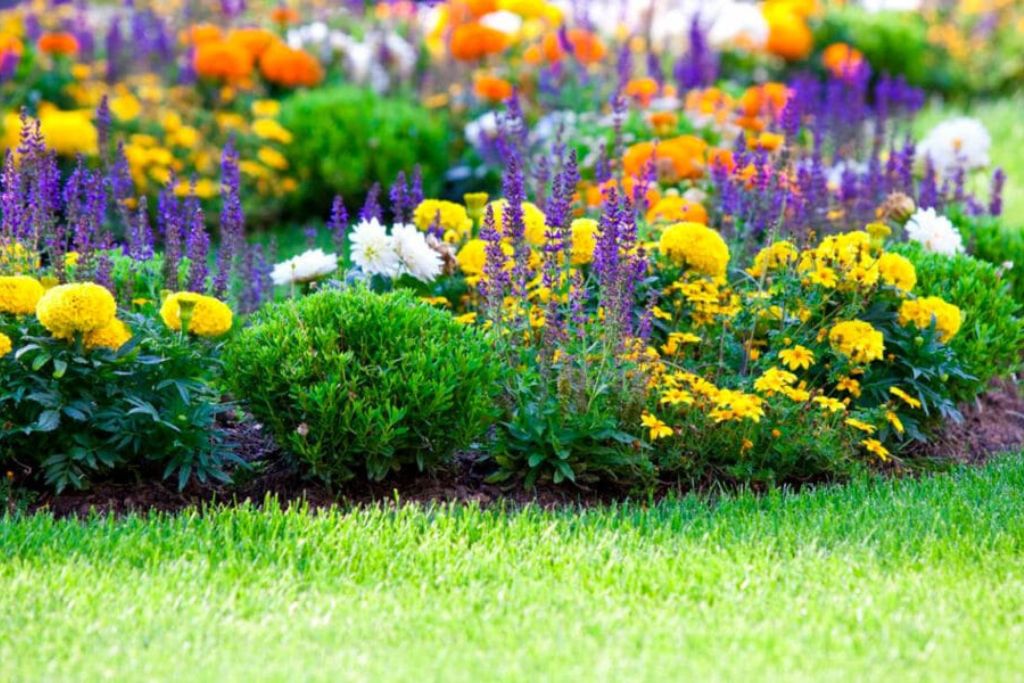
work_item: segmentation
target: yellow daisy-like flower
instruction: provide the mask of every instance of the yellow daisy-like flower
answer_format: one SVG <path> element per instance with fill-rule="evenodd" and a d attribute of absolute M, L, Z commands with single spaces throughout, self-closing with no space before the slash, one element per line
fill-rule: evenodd
<path fill-rule="evenodd" d="M 754 388 L 758 391 L 770 396 L 778 392 L 782 392 L 793 384 L 797 379 L 796 375 L 784 370 L 777 368 L 768 368 L 754 383 Z"/>
<path fill-rule="evenodd" d="M 872 438 L 861 440 L 861 445 L 870 452 L 878 456 L 881 460 L 886 461 L 890 459 L 890 453 L 882 444 L 879 440 Z"/>
<path fill-rule="evenodd" d="M 35 278 L 23 275 L 16 275 L 12 276 L 0 276 L 0 313 L 6 313 L 16 315 L 28 315 L 34 312 L 39 301 L 45 291 L 43 285 Z"/>
<path fill-rule="evenodd" d="M 535 204 L 525 201 L 522 205 L 524 224 L 524 232 L 526 241 L 533 245 L 538 246 L 545 243 L 547 228 L 545 215 Z M 500 199 L 487 204 L 494 212 L 495 229 L 501 234 L 507 238 L 506 230 L 504 224 L 504 212 L 508 200 Z M 485 206 L 485 215 L 487 210 Z"/>
<path fill-rule="evenodd" d="M 84 335 L 83 340 L 86 349 L 105 348 L 116 351 L 131 339 L 132 335 L 130 330 L 125 323 L 115 317 L 106 326 L 90 331 Z"/>
<path fill-rule="evenodd" d="M 861 389 L 859 381 L 849 377 L 841 377 L 836 386 L 838 390 L 851 394 L 853 397 L 857 398 L 861 396 Z"/>
<path fill-rule="evenodd" d="M 905 430 L 902 422 L 896 413 L 890 410 L 886 412 L 886 419 L 898 434 L 903 434 Z"/>
<path fill-rule="evenodd" d="M 805 369 L 809 369 L 815 359 L 813 352 L 802 345 L 798 345 L 789 349 L 785 349 L 779 352 L 779 357 L 783 364 L 790 370 Z"/>
<path fill-rule="evenodd" d="M 771 271 L 784 268 L 795 262 L 799 254 L 797 249 L 791 241 L 778 241 L 760 250 L 754 259 L 753 266 L 746 271 L 753 277 L 762 277 Z"/>
<path fill-rule="evenodd" d="M 912 323 L 919 329 L 927 329 L 934 321 L 936 330 L 941 341 L 948 342 L 959 330 L 963 322 L 961 310 L 956 306 L 945 301 L 938 297 L 930 296 L 912 300 L 904 301 L 900 308 L 898 315 L 899 324 L 906 326 Z"/>
<path fill-rule="evenodd" d="M 280 103 L 276 100 L 264 99 L 252 101 L 251 110 L 253 115 L 259 117 L 274 117 L 278 115 L 280 111 Z"/>
<path fill-rule="evenodd" d="M 284 144 L 290 144 L 293 139 L 293 134 L 273 118 L 259 118 L 252 122 L 252 130 L 259 138 L 275 141 Z"/>
<path fill-rule="evenodd" d="M 888 390 L 891 394 L 901 399 L 905 403 L 912 408 L 920 408 L 922 404 L 921 401 L 911 395 L 899 387 L 893 386 Z"/>
<path fill-rule="evenodd" d="M 876 430 L 876 426 L 852 417 L 847 419 L 843 422 L 848 426 L 868 434 L 873 434 Z"/>
<path fill-rule="evenodd" d="M 641 415 L 641 421 L 644 427 L 649 430 L 649 435 L 651 440 L 672 436 L 674 432 L 672 428 L 655 416 L 645 412 Z"/>
<path fill-rule="evenodd" d="M 469 235 L 473 227 L 473 222 L 464 206 L 453 202 L 435 199 L 425 199 L 414 209 L 413 220 L 414 224 L 421 230 L 427 230 L 436 224 L 447 235 L 450 231 L 456 239 L 451 241 L 458 241 Z"/>
<path fill-rule="evenodd" d="M 11 352 L 13 348 L 13 343 L 11 339 L 6 334 L 0 333 L 0 357 L 4 356 Z"/>
<path fill-rule="evenodd" d="M 191 292 L 180 292 L 168 295 L 160 308 L 160 315 L 165 324 L 172 329 L 179 332 L 182 328 L 182 317 L 187 318 L 187 332 L 202 337 L 217 337 L 226 334 L 232 327 L 233 315 L 230 308 L 224 303 L 215 298 Z"/>
<path fill-rule="evenodd" d="M 476 311 L 463 314 L 455 317 L 454 320 L 461 324 L 467 324 L 467 325 L 475 323 L 478 315 Z"/>
<path fill-rule="evenodd" d="M 36 309 L 36 315 L 42 325 L 54 336 L 60 338 L 69 338 L 78 333 L 87 333 L 106 326 L 113 320 L 116 313 L 116 303 L 113 296 L 106 288 L 94 283 L 77 283 L 56 286 L 46 291 L 39 300 Z"/>
<path fill-rule="evenodd" d="M 659 243 L 659 251 L 677 265 L 684 266 L 701 274 L 716 277 L 725 276 L 730 258 L 728 246 L 718 232 L 704 225 L 694 222 L 683 222 L 670 225 L 663 231 Z"/>
<path fill-rule="evenodd" d="M 813 397 L 813 402 L 819 406 L 824 410 L 833 413 L 842 412 L 846 410 L 846 405 L 841 401 L 830 397 L 820 396 Z"/>
<path fill-rule="evenodd" d="M 278 170 L 283 170 L 287 169 L 289 165 L 285 156 L 275 149 L 268 147 L 261 147 L 257 152 L 257 157 L 260 162 L 269 167 Z"/>
<path fill-rule="evenodd" d="M 694 399 L 691 393 L 679 388 L 667 390 L 660 398 L 659 403 L 663 404 L 674 405 L 682 404 L 689 405 L 694 403 Z"/>
<path fill-rule="evenodd" d="M 828 337 L 833 349 L 856 363 L 869 363 L 882 358 L 884 353 L 884 339 L 881 332 L 872 327 L 869 323 L 857 320 L 839 322 L 829 330 Z"/>

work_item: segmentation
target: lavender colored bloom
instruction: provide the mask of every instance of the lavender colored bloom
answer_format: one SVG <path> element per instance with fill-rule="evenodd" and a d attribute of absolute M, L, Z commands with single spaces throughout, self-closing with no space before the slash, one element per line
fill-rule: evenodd
<path fill-rule="evenodd" d="M 422 178 L 422 170 L 419 164 L 416 164 L 413 169 L 410 185 L 409 194 L 409 205 L 414 208 L 418 206 L 423 201 L 424 197 Z"/>
<path fill-rule="evenodd" d="M 189 267 L 186 286 L 188 290 L 202 293 L 206 291 L 208 272 L 207 260 L 209 255 L 210 241 L 205 226 L 205 217 L 194 192 L 195 179 L 193 178 L 188 199 L 186 201 L 186 218 L 188 229 L 186 244 L 186 255 L 189 260 Z"/>
<path fill-rule="evenodd" d="M 339 253 L 343 251 L 345 246 L 348 217 L 342 196 L 337 194 L 333 199 L 331 214 L 328 223 L 328 228 L 331 234 L 333 244 L 335 248 Z"/>
<path fill-rule="evenodd" d="M 988 212 L 992 217 L 999 217 L 1002 213 L 1002 203 L 1003 191 L 1006 179 L 1006 175 L 1002 168 L 996 168 L 992 177 L 990 197 Z"/>
<path fill-rule="evenodd" d="M 214 295 L 222 297 L 227 293 L 235 267 L 236 256 L 241 253 L 244 243 L 244 215 L 241 198 L 240 187 L 241 182 L 238 153 L 235 148 L 233 139 L 229 139 L 222 152 L 221 173 L 222 206 L 220 216 L 220 246 L 217 263 L 218 269 L 213 284 Z"/>
<path fill-rule="evenodd" d="M 405 172 L 399 171 L 389 193 L 392 215 L 396 223 L 406 223 L 411 219 L 412 209 L 409 200 L 409 190 L 406 181 Z"/>
<path fill-rule="evenodd" d="M 360 220 L 369 220 L 376 219 L 383 222 L 383 212 L 379 202 L 379 197 L 381 189 L 379 183 L 374 183 L 367 194 L 364 205 L 361 210 L 360 215 Z"/>
<path fill-rule="evenodd" d="M 176 291 L 180 288 L 179 273 L 179 268 L 183 254 L 182 249 L 184 238 L 185 218 L 182 212 L 182 207 L 174 192 L 175 178 L 172 176 L 167 186 L 160 193 L 158 197 L 157 218 L 157 226 L 163 240 L 165 277 L 167 288 Z"/>

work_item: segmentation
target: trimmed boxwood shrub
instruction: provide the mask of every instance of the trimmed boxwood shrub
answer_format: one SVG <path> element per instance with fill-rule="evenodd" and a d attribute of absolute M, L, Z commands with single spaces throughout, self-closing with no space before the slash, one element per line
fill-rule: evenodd
<path fill-rule="evenodd" d="M 342 194 L 348 204 L 358 206 L 374 182 L 386 186 L 391 184 L 399 172 L 409 174 L 417 164 L 421 167 L 425 192 L 430 196 L 438 194 L 448 163 L 448 123 L 445 113 L 427 109 L 409 100 L 384 98 L 368 90 L 346 86 L 299 92 L 283 101 L 281 119 L 284 126 L 297 133 L 286 151 L 300 187 L 290 198 L 293 208 L 299 208 L 304 215 L 327 214 L 333 195 Z"/>
<path fill-rule="evenodd" d="M 1012 373 L 1020 366 L 1022 346 L 1024 342 L 1024 322 L 1020 317 L 1020 305 L 1011 293 L 1010 285 L 996 265 L 965 255 L 951 257 L 927 252 L 917 245 L 903 244 L 892 249 L 910 259 L 915 266 L 919 280 L 914 291 L 919 296 L 937 296 L 960 307 L 963 315 L 963 326 L 950 343 L 965 372 L 972 376 L 974 380 L 951 380 L 953 398 L 958 402 L 971 401 L 986 388 L 992 379 Z"/>
<path fill-rule="evenodd" d="M 309 472 L 331 485 L 361 475 L 376 481 L 408 464 L 425 470 L 450 462 L 458 450 L 466 448 L 486 431 L 494 416 L 494 395 L 500 386 L 499 365 L 492 358 L 491 345 L 485 332 L 457 323 L 450 314 L 422 303 L 406 290 L 377 295 L 360 286 L 342 290 L 332 289 L 269 306 L 254 316 L 253 323 L 236 335 L 226 350 L 227 374 L 234 393 L 269 430 L 279 445 L 294 455 Z"/>

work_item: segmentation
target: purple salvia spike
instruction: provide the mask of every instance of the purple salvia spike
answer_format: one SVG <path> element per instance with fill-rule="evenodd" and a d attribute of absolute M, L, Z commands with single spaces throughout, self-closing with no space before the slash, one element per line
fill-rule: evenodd
<path fill-rule="evenodd" d="M 397 223 L 406 223 L 411 217 L 411 211 L 409 205 L 409 190 L 406 181 L 405 172 L 399 171 L 389 193 L 389 197 L 393 219 Z"/>
<path fill-rule="evenodd" d="M 381 188 L 379 183 L 374 183 L 367 194 L 365 202 L 360 213 L 360 219 L 366 221 L 374 219 L 383 222 L 383 212 L 379 203 L 379 197 Z"/>
<path fill-rule="evenodd" d="M 338 253 L 342 253 L 345 245 L 348 220 L 347 212 L 341 195 L 336 195 L 333 200 L 330 218 L 328 222 L 328 226 L 332 239 L 335 248 Z"/>
<path fill-rule="evenodd" d="M 997 217 L 1001 216 L 1002 212 L 1003 202 L 1002 198 L 1006 179 L 1006 175 L 1004 171 L 1001 167 L 997 167 L 992 176 L 990 197 L 988 209 L 989 216 Z"/>

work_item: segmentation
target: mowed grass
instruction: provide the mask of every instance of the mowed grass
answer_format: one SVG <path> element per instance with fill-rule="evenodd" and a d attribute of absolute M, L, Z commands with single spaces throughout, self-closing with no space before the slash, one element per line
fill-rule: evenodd
<path fill-rule="evenodd" d="M 695 497 L 656 504 L 559 511 L 397 507 L 314 513 L 247 507 L 165 516 L 59 522 L 48 516 L 0 519 L 0 678 L 5 681 L 146 680 L 253 681 L 415 680 L 419 681 L 544 680 L 1020 680 L 1024 674 L 1024 461 L 1018 455 L 986 467 L 915 481 L 867 481 L 803 493 L 726 497 L 713 504 Z"/>
<path fill-rule="evenodd" d="M 915 118 L 914 131 L 917 139 L 921 139 L 933 126 L 950 117 L 966 115 L 978 118 L 986 127 L 993 138 L 990 153 L 993 168 L 998 166 L 1003 168 L 1008 177 L 1004 193 L 1004 217 L 1008 226 L 1014 228 L 1024 228 L 1024 156 L 1021 152 L 1024 147 L 1024 92 L 1015 96 L 999 99 L 978 101 L 968 106 L 933 103 Z M 972 189 L 977 190 L 987 201 L 989 184 L 987 178 L 972 178 Z"/>

